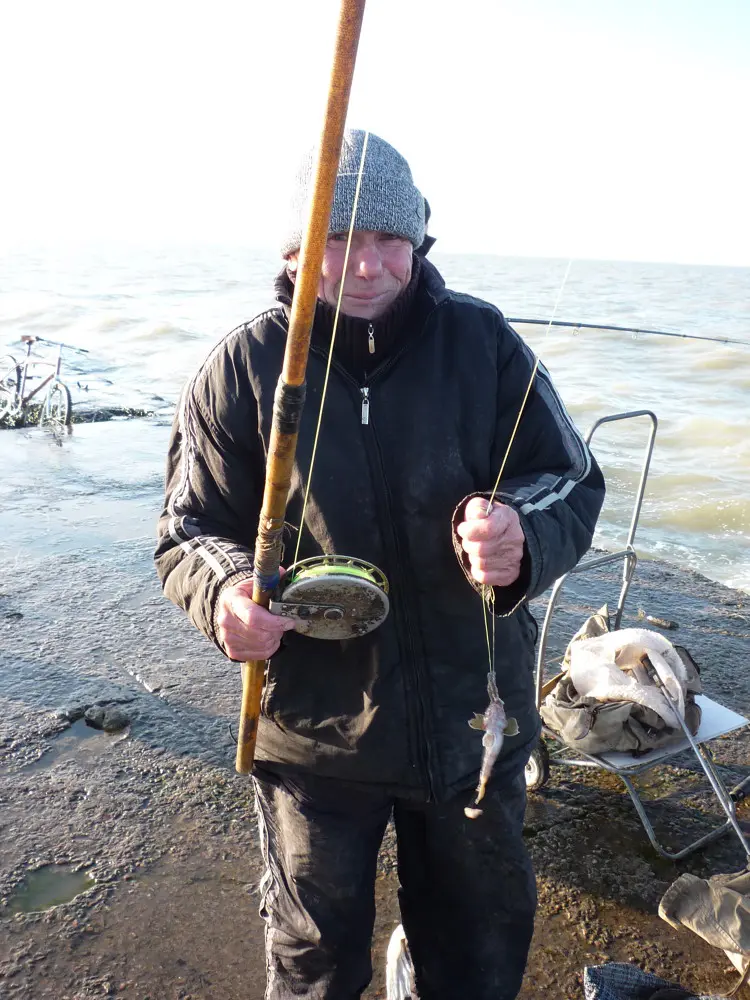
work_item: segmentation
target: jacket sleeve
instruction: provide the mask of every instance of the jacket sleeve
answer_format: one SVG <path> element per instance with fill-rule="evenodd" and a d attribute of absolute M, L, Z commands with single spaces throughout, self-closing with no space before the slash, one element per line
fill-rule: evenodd
<path fill-rule="evenodd" d="M 500 614 L 510 614 L 521 603 L 539 595 L 558 578 L 575 566 L 589 548 L 606 491 L 603 476 L 588 447 L 568 414 L 543 364 L 538 367 L 514 437 L 513 429 L 519 414 L 535 362 L 534 356 L 522 339 L 503 322 L 504 339 L 508 347 L 500 351 L 496 433 L 492 458 L 493 468 L 500 472 L 509 443 L 513 439 L 495 499 L 511 506 L 518 512 L 525 537 L 525 544 L 520 577 L 513 585 L 495 588 L 495 611 Z M 481 592 L 481 587 L 471 576 L 468 560 L 455 531 L 470 497 L 466 497 L 457 508 L 453 520 L 456 552 L 469 581 Z M 490 497 L 491 485 L 488 490 L 473 494 Z"/>
<path fill-rule="evenodd" d="M 219 594 L 226 587 L 252 575 L 252 559 L 264 484 L 265 458 L 258 432 L 257 405 L 248 379 L 228 351 L 215 352 L 183 392 L 172 428 L 167 461 L 165 505 L 157 527 L 156 568 L 166 596 L 187 613 L 194 624 L 224 652 L 216 637 L 214 615 Z"/>

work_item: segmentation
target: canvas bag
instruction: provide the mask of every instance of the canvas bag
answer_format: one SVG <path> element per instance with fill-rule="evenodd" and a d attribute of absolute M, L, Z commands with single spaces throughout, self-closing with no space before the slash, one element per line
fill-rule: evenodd
<path fill-rule="evenodd" d="M 674 646 L 660 633 L 644 629 L 629 629 L 610 631 L 607 605 L 585 622 L 568 645 L 563 663 L 566 670 L 543 687 L 545 696 L 540 712 L 546 725 L 571 747 L 590 754 L 618 751 L 630 752 L 636 755 L 679 741 L 684 735 L 670 703 L 654 680 L 656 675 L 687 724 L 689 731 L 695 736 L 700 723 L 700 708 L 695 702 L 695 694 L 702 691 L 697 667 L 685 647 Z"/>
<path fill-rule="evenodd" d="M 659 916 L 675 928 L 687 927 L 703 938 L 707 943 L 723 950 L 729 959 L 741 974 L 741 978 L 728 996 L 733 995 L 750 978 L 750 872 L 746 869 L 738 873 L 725 875 L 721 874 L 705 879 L 687 873 L 682 875 L 668 888 L 659 905 Z"/>

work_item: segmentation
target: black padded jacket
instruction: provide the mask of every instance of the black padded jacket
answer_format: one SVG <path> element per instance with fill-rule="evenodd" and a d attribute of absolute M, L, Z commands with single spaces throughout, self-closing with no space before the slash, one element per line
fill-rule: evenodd
<path fill-rule="evenodd" d="M 420 799 L 441 800 L 475 783 L 482 755 L 481 736 L 466 721 L 486 708 L 488 658 L 481 602 L 453 531 L 467 497 L 493 488 L 535 363 L 532 353 L 492 304 L 448 290 L 434 266 L 423 260 L 417 297 L 402 339 L 362 386 L 334 361 L 299 557 L 333 552 L 369 560 L 385 571 L 390 583 L 391 613 L 377 631 L 350 641 L 324 641 L 289 632 L 268 667 L 256 759 L 346 781 L 371 783 Z M 290 303 L 284 299 L 219 342 L 183 392 L 169 447 L 165 508 L 160 521 L 156 563 L 165 592 L 217 646 L 214 617 L 219 592 L 251 573 L 276 383 L 282 366 Z M 526 538 L 523 572 L 517 585 L 495 590 L 496 672 L 507 714 L 518 719 L 520 734 L 506 739 L 496 771 L 509 773 L 522 767 L 540 729 L 533 691 L 535 624 L 526 603 L 573 566 L 588 549 L 604 495 L 603 477 L 543 368 L 539 367 L 506 466 L 497 498 L 518 510 Z M 287 515 L 288 523 L 298 525 L 326 364 L 326 338 L 314 331 L 307 373 L 307 394 Z M 370 422 L 361 418 L 366 398 Z"/>

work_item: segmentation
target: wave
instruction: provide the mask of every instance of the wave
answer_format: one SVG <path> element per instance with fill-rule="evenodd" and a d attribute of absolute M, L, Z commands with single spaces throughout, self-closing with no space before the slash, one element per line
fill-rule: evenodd
<path fill-rule="evenodd" d="M 147 341 L 155 344 L 155 350 L 159 350 L 171 340 L 176 348 L 186 340 L 205 340 L 205 336 L 176 325 L 168 321 L 146 321 L 137 323 L 127 331 L 126 336 L 127 341 Z"/>

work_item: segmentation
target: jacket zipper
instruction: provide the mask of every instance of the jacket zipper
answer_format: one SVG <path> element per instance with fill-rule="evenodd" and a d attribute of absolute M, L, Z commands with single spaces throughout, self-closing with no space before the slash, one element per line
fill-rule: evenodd
<path fill-rule="evenodd" d="M 370 354 L 373 355 L 375 352 L 374 326 L 371 322 L 368 326 L 368 349 Z"/>
<path fill-rule="evenodd" d="M 404 595 L 404 582 L 399 571 L 402 559 L 399 543 L 393 524 L 391 495 L 386 476 L 382 454 L 374 427 L 370 422 L 370 386 L 358 386 L 355 379 L 334 359 L 332 365 L 346 382 L 357 387 L 361 399 L 362 411 L 361 424 L 370 426 L 368 437 L 372 444 L 383 489 L 390 546 L 393 552 L 393 573 L 398 575 L 398 581 L 392 580 L 393 585 L 391 591 L 403 622 L 405 654 L 407 659 L 406 667 L 410 666 L 417 703 L 417 725 L 416 738 L 418 761 L 427 780 L 429 799 L 436 800 L 436 783 L 433 768 L 433 754 L 427 734 L 426 713 L 422 682 L 411 635 L 411 621 L 407 600 Z M 395 364 L 402 352 L 390 358 L 372 374 L 378 378 Z M 312 347 L 313 353 L 321 353 Z"/>
<path fill-rule="evenodd" d="M 392 593 L 404 624 L 407 667 L 411 665 L 418 708 L 417 725 L 417 751 L 420 764 L 427 779 L 430 800 L 436 800 L 436 783 L 433 768 L 433 756 L 427 733 L 425 700 L 411 635 L 410 618 L 407 600 L 404 596 L 403 580 L 399 578 L 398 585 L 394 582 Z M 384 491 L 389 534 L 394 556 L 394 572 L 398 573 L 401 562 L 401 553 L 391 514 L 392 504 L 382 454 L 374 426 L 370 424 L 370 385 L 359 386 L 356 380 L 334 358 L 331 365 L 345 381 L 358 389 L 361 401 L 361 424 L 370 426 L 371 430 L 367 436 L 371 438 Z M 369 381 L 380 379 L 392 368 L 415 341 L 417 337 L 405 343 L 401 350 L 388 357 L 371 374 Z M 368 332 L 368 346 L 374 350 L 374 328 L 371 323 Z M 440 307 L 439 302 L 423 320 L 422 332 L 426 328 L 427 322 Z M 327 360 L 328 354 L 311 344 L 311 352 Z"/>

